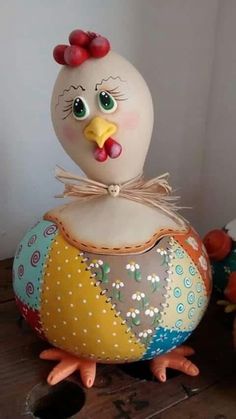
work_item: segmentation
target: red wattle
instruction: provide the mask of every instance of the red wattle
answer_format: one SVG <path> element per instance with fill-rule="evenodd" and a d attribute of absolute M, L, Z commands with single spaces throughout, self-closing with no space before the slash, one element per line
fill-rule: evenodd
<path fill-rule="evenodd" d="M 108 138 L 104 144 L 106 152 L 109 156 L 109 157 L 113 159 L 119 157 L 122 151 L 122 147 L 121 144 L 120 144 L 111 138 Z"/>
<path fill-rule="evenodd" d="M 104 147 L 101 148 L 97 147 L 94 152 L 94 156 L 97 161 L 102 162 L 106 161 L 107 157 L 107 153 Z"/>

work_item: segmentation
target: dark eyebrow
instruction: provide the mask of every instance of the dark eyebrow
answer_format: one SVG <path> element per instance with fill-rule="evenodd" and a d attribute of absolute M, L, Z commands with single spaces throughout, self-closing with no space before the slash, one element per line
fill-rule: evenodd
<path fill-rule="evenodd" d="M 121 82 L 125 82 L 125 80 L 122 80 L 120 76 L 112 77 L 114 76 L 110 76 L 106 79 L 102 79 L 101 82 L 100 82 L 95 85 L 95 92 L 100 84 L 101 85 L 103 84 L 101 83 L 108 81 L 110 79 L 115 80 L 119 79 Z"/>
<path fill-rule="evenodd" d="M 65 89 L 64 89 L 62 93 L 58 95 L 58 100 L 56 106 L 55 104 L 55 108 L 59 105 L 60 97 L 64 96 L 65 92 L 69 92 L 72 89 L 76 90 L 80 88 L 83 91 L 87 90 L 81 85 L 76 85 L 78 86 L 71 85 L 69 88 Z"/>

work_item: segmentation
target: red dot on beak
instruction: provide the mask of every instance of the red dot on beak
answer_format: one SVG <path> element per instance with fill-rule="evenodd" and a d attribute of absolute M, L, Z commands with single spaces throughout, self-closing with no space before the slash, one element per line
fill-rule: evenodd
<path fill-rule="evenodd" d="M 111 138 L 109 138 L 105 143 L 105 149 L 110 158 L 115 158 L 119 157 L 122 151 L 122 147 L 121 144 L 120 144 Z"/>
<path fill-rule="evenodd" d="M 101 148 L 97 147 L 94 152 L 94 156 L 97 161 L 102 162 L 106 161 L 106 160 L 108 156 L 106 151 L 104 147 Z"/>

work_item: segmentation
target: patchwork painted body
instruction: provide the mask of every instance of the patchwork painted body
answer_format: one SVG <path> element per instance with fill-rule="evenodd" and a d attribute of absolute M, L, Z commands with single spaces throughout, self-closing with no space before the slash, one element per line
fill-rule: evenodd
<path fill-rule="evenodd" d="M 55 346 L 82 357 L 93 359 L 100 362 L 129 362 L 144 359 L 151 359 L 176 347 L 186 340 L 199 323 L 207 306 L 211 289 L 211 279 L 210 268 L 205 249 L 196 232 L 191 228 L 188 233 L 162 237 L 151 250 L 138 255 L 98 255 L 80 251 L 66 241 L 56 224 L 46 220 L 42 220 L 28 232 L 18 247 L 14 263 L 14 289 L 17 303 L 23 315 L 40 336 Z"/>

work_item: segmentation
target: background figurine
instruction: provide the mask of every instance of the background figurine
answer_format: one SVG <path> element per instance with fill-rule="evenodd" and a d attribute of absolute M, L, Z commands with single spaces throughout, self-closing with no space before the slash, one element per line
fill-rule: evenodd
<path fill-rule="evenodd" d="M 228 312 L 236 311 L 236 219 L 227 224 L 222 230 L 218 229 L 210 231 L 204 238 L 204 242 L 210 259 L 212 264 L 213 279 L 214 287 L 219 293 L 225 297 L 225 300 L 220 300 L 219 303 L 225 306 L 225 311 Z"/>
<path fill-rule="evenodd" d="M 179 207 L 168 183 L 166 174 L 147 181 L 143 177 L 143 167 L 151 137 L 153 125 L 153 107 L 150 92 L 143 78 L 129 62 L 111 50 L 108 39 L 96 34 L 75 29 L 69 36 L 70 45 L 59 45 L 54 50 L 54 58 L 62 66 L 54 87 L 51 106 L 52 120 L 56 134 L 66 152 L 81 168 L 88 178 L 77 176 L 58 168 L 55 176 L 66 185 L 63 197 L 73 197 L 72 201 L 49 211 L 24 237 L 17 250 L 14 263 L 14 287 L 17 303 L 24 317 L 41 337 L 47 340 L 53 347 L 41 353 L 41 358 L 60 361 L 47 378 L 50 384 L 54 384 L 79 369 L 83 385 L 92 387 L 95 377 L 96 363 L 121 363 L 142 360 L 152 360 L 150 366 L 153 373 L 160 381 L 166 381 L 166 368 L 170 367 L 192 375 L 198 375 L 198 368 L 186 358 L 194 352 L 190 347 L 181 345 L 190 335 L 200 321 L 207 307 L 211 290 L 211 279 L 210 266 L 205 248 L 196 232 L 176 211 Z"/>
<path fill-rule="evenodd" d="M 218 304 L 223 306 L 226 313 L 231 313 L 236 312 L 236 219 L 234 219 L 225 226 L 222 230 L 218 229 L 210 231 L 204 238 L 204 243 L 208 252 L 212 265 L 213 281 L 214 287 L 223 299 L 218 300 Z M 235 316 L 233 328 L 233 340 L 234 346 L 236 349 L 236 318 Z"/>

